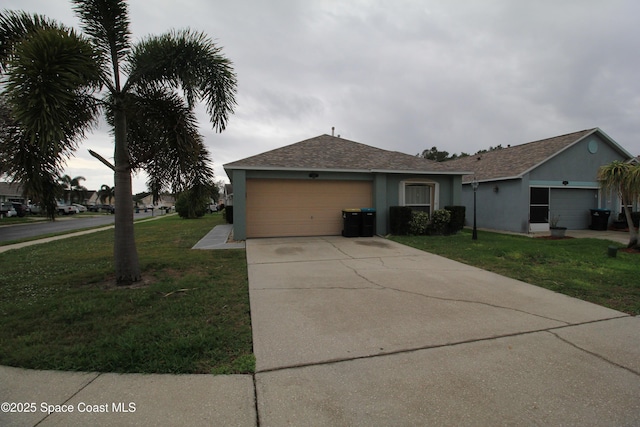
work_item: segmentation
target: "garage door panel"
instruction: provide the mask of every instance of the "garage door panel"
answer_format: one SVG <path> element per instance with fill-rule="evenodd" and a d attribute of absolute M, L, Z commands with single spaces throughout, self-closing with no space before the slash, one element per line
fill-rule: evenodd
<path fill-rule="evenodd" d="M 561 189 L 551 188 L 550 209 L 552 216 L 559 216 L 559 226 L 563 226 L 569 229 L 585 229 L 589 227 L 590 221 L 590 210 L 598 207 L 598 191 L 594 189 Z"/>
<path fill-rule="evenodd" d="M 329 181 L 248 179 L 247 184 L 247 237 L 301 236 L 324 235 L 340 235 L 342 228 L 342 209 L 352 207 L 366 207 L 372 205 L 372 183 L 367 181 Z"/>

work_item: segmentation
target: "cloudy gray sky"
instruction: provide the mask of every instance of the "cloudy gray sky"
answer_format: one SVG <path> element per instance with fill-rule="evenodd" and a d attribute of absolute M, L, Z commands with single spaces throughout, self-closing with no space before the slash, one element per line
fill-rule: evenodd
<path fill-rule="evenodd" d="M 201 131 L 212 154 L 217 179 L 226 179 L 223 164 L 326 133 L 334 126 L 341 137 L 385 149 L 415 154 L 433 146 L 453 153 L 472 152 L 495 145 L 514 145 L 598 126 L 634 156 L 640 153 L 640 2 L 633 0 L 420 0 L 340 0 L 214 0 L 133 0 L 129 2 L 133 39 L 187 27 L 207 33 L 233 62 L 238 78 L 238 106 L 223 134 L 214 133 L 201 110 Z M 68 174 L 86 176 L 89 190 L 114 182 L 110 171 L 87 154 L 89 148 L 111 158 L 113 150 L 109 133 L 100 129 L 92 133 L 68 165 Z M 5 0 L 2 7 L 40 13 L 77 27 L 69 0 Z M 145 190 L 144 177 L 135 179 L 134 192 Z"/>

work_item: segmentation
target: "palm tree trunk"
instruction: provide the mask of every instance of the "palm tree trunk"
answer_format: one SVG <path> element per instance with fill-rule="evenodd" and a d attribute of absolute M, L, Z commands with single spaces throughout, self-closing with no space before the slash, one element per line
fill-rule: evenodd
<path fill-rule="evenodd" d="M 126 115 L 116 99 L 114 112 L 115 134 L 115 225 L 114 258 L 116 277 L 116 284 L 121 285 L 128 285 L 141 279 L 141 273 L 134 235 L 132 188 L 131 171 L 127 143 Z"/>
<path fill-rule="evenodd" d="M 623 200 L 623 209 L 629 230 L 629 242 L 627 246 L 629 248 L 638 247 L 638 233 L 634 226 L 630 210 L 627 206 Z"/>

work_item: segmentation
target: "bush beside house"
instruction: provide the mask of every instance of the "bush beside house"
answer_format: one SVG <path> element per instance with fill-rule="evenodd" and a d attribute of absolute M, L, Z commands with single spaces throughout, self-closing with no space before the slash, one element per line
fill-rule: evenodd
<path fill-rule="evenodd" d="M 233 205 L 228 205 L 227 207 L 226 205 L 223 211 L 223 216 L 227 223 L 232 224 L 233 224 Z"/>
<path fill-rule="evenodd" d="M 201 195 L 196 194 L 191 190 L 186 190 L 179 195 L 176 201 L 175 208 L 180 217 L 188 219 L 195 219 L 204 216 L 208 208 L 208 199 Z"/>
<path fill-rule="evenodd" d="M 409 234 L 410 230 L 409 225 L 412 220 L 412 210 L 410 207 L 402 206 L 390 206 L 390 228 L 391 234 L 398 235 L 405 235 Z"/>
<path fill-rule="evenodd" d="M 466 213 L 466 206 L 445 206 L 445 209 L 450 212 L 449 233 L 456 233 L 464 228 L 465 219 Z"/>
<path fill-rule="evenodd" d="M 431 235 L 454 234 L 463 228 L 465 215 L 465 206 L 448 206 L 443 209 L 436 210 L 430 215 L 425 212 L 411 209 L 411 207 L 401 206 L 392 206 L 390 209 L 390 225 L 391 233 L 395 235 Z"/>

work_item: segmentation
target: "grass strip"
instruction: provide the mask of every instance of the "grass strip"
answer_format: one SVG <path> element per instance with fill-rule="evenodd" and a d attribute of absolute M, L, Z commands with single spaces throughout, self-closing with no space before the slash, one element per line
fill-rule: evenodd
<path fill-rule="evenodd" d="M 244 250 L 201 251 L 189 249 L 216 225 L 224 221 L 216 214 L 197 220 L 183 220 L 176 215 L 135 225 L 136 239 L 144 280 L 142 284 L 128 288 L 113 287 L 113 229 L 10 251 L 0 254 L 0 311 L 3 321 L 0 327 L 0 364 L 27 368 L 111 372 L 167 373 L 205 373 L 224 374 L 253 372 L 255 364 L 252 348 L 246 258 Z"/>
<path fill-rule="evenodd" d="M 410 246 L 551 290 L 633 315 L 640 315 L 640 254 L 618 251 L 616 257 L 608 257 L 608 246 L 624 247 L 618 243 L 600 239 L 575 239 L 549 240 L 481 231 L 478 232 L 478 240 L 472 241 L 470 231 L 465 230 L 455 235 L 449 236 L 394 236 L 390 239 Z"/>

